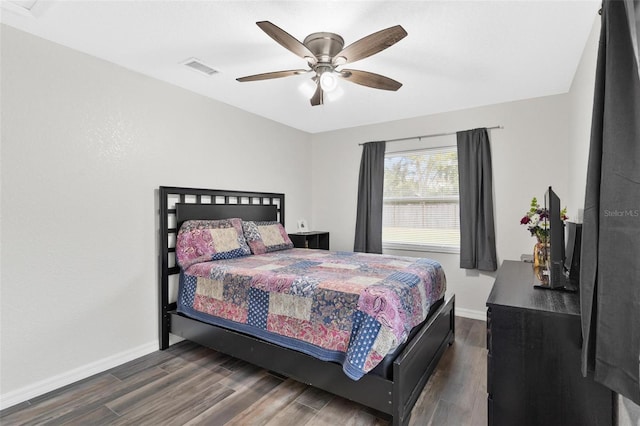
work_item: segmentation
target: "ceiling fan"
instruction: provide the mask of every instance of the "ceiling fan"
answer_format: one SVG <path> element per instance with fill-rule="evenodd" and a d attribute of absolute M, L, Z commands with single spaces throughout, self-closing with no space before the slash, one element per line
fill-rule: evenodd
<path fill-rule="evenodd" d="M 326 32 L 313 33 L 307 36 L 302 43 L 282 29 L 268 21 L 261 21 L 256 23 L 264 32 L 281 45 L 298 56 L 306 60 L 310 69 L 297 69 L 271 72 L 237 78 L 238 82 L 245 82 L 272 79 L 315 72 L 313 79 L 317 86 L 314 94 L 310 100 L 312 106 L 323 104 L 324 92 L 332 90 L 337 84 L 337 77 L 360 85 L 383 90 L 397 91 L 403 84 L 385 76 L 365 71 L 350 69 L 337 69 L 343 65 L 366 58 L 391 46 L 405 37 L 407 33 L 400 24 L 371 34 L 345 47 L 343 38 L 338 34 Z"/>

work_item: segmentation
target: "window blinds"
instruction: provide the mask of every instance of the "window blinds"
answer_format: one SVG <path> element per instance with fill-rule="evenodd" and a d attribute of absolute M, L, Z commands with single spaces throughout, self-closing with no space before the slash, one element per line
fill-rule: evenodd
<path fill-rule="evenodd" d="M 459 251 L 459 210 L 457 150 L 455 146 L 442 147 L 392 153 L 386 153 L 385 158 L 383 220 L 383 243 L 386 248 L 425 250 L 452 252 Z"/>

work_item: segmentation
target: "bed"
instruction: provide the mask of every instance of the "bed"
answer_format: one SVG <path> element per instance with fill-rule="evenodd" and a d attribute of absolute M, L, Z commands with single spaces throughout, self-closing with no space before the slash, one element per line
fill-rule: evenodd
<path fill-rule="evenodd" d="M 186 221 L 239 218 L 245 221 L 274 221 L 284 225 L 285 215 L 284 194 L 169 187 L 159 187 L 159 311 L 160 349 L 169 348 L 171 334 L 175 335 L 375 409 L 390 416 L 394 425 L 404 425 L 408 423 L 413 406 L 442 355 L 454 338 L 454 296 L 447 298 L 438 296 L 438 300 L 430 300 L 425 320 L 406 332 L 409 338 L 381 360 L 372 355 L 376 362 L 345 362 L 348 349 L 343 343 L 318 352 L 312 340 L 301 346 L 289 340 L 276 338 L 269 333 L 251 335 L 241 321 L 212 320 L 189 308 L 192 298 L 185 305 L 184 294 L 191 295 L 195 290 L 189 291 L 185 283 L 198 274 L 194 270 L 200 270 L 202 276 L 215 275 L 215 270 L 222 268 L 226 273 L 235 267 L 245 275 L 276 268 L 290 272 L 302 268 L 306 277 L 313 269 L 323 269 L 323 280 L 334 279 L 326 271 L 326 266 L 355 260 L 361 267 L 369 255 L 297 249 L 247 256 L 248 260 L 224 259 L 186 265 L 182 272 L 176 260 L 176 243 L 180 226 Z M 382 256 L 375 261 L 379 264 L 386 262 L 398 263 L 396 259 Z M 406 337 L 400 329 L 389 321 L 389 326 L 401 337 Z M 434 269 L 434 265 L 423 260 L 425 270 Z M 272 275 L 264 274 L 260 277 L 268 281 Z M 282 305 L 291 305 L 289 298 Z"/>

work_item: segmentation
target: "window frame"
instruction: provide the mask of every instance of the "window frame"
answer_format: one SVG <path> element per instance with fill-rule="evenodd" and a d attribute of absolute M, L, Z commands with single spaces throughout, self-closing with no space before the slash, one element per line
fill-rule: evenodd
<path fill-rule="evenodd" d="M 460 254 L 460 240 L 458 240 L 457 245 L 453 246 L 433 244 L 431 243 L 423 244 L 404 242 L 389 242 L 382 239 L 382 245 L 383 249 L 391 250 L 404 251 L 429 252 L 439 253 Z M 442 150 L 446 148 L 450 148 L 456 151 L 458 147 L 454 144 L 443 144 L 443 145 L 424 147 L 395 151 L 391 151 L 385 152 L 385 158 L 393 156 L 398 156 L 402 154 L 421 153 L 438 150 Z M 431 200 L 435 202 L 447 201 L 446 198 L 438 197 L 416 197 L 415 201 L 420 201 Z M 460 202 L 459 189 L 457 196 L 449 196 L 452 198 L 456 198 L 455 201 L 451 201 L 459 206 Z M 383 210 L 388 198 L 383 196 Z M 398 200 L 403 200 L 401 196 Z M 457 151 L 456 158 L 457 160 Z M 384 230 L 384 221 L 383 228 Z M 459 223 L 458 228 L 459 231 Z"/>

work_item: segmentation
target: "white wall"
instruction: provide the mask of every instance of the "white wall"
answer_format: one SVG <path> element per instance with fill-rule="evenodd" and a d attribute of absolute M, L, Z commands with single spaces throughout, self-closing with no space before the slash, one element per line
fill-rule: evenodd
<path fill-rule="evenodd" d="M 569 171 L 570 205 L 572 210 L 568 213 L 582 223 L 582 210 L 584 205 L 587 169 L 591 130 L 591 126 L 597 54 L 600 31 L 600 16 L 597 16 L 585 47 L 569 93 L 569 160 L 568 167 Z"/>
<path fill-rule="evenodd" d="M 567 152 L 568 148 L 568 99 L 566 95 L 557 95 L 409 119 L 312 135 L 313 172 L 312 177 L 313 209 L 312 227 L 331 231 L 331 249 L 352 250 L 355 228 L 357 186 L 361 147 L 357 144 L 368 141 L 390 139 L 500 125 L 505 128 L 490 131 L 493 164 L 495 216 L 498 260 L 519 259 L 522 253 L 532 254 L 534 240 L 519 221 L 528 209 L 533 195 L 542 198 L 547 187 L 551 184 L 565 203 L 568 192 Z M 459 256 L 455 254 L 409 252 L 392 252 L 398 254 L 433 257 L 443 264 L 448 280 L 448 289 L 456 295 L 456 311 L 464 315 L 483 318 L 486 300 L 496 274 L 459 269 Z"/>
<path fill-rule="evenodd" d="M 157 187 L 163 185 L 279 192 L 286 192 L 288 228 L 295 231 L 295 217 L 311 217 L 310 174 L 307 161 L 290 161 L 311 156 L 309 135 L 27 34 L 3 25 L 1 35 L 2 76 L 1 207 L 1 379 L 2 405 L 70 379 L 86 366 L 103 366 L 102 359 L 122 360 L 119 354 L 135 355 L 157 349 Z"/>

